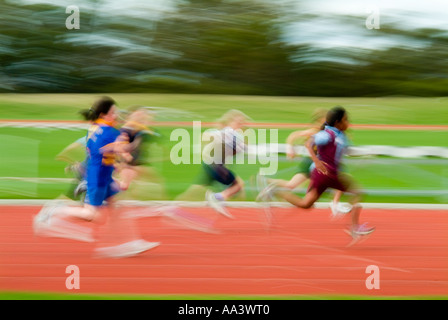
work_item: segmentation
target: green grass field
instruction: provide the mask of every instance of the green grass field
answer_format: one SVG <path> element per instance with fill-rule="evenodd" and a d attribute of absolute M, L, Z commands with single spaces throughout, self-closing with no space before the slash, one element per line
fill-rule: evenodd
<path fill-rule="evenodd" d="M 307 123 L 313 110 L 318 107 L 329 108 L 337 103 L 349 109 L 352 124 L 410 124 L 443 125 L 448 116 L 444 105 L 448 100 L 443 98 L 314 98 L 193 95 L 129 94 L 111 94 L 123 108 L 136 104 L 163 107 L 158 120 L 167 121 L 213 121 L 230 108 L 239 108 L 251 116 L 254 122 L 272 122 Z M 68 145 L 85 134 L 83 129 L 74 130 L 51 128 L 14 128 L 0 127 L 1 146 L 4 151 L 0 160 L 0 199 L 48 199 L 55 198 L 68 191 L 70 183 L 65 180 L 56 180 L 71 178 L 63 171 L 66 163 L 55 159 L 56 155 Z M 405 159 L 377 157 L 373 158 L 346 159 L 346 170 L 354 175 L 366 192 L 365 202 L 448 203 L 448 159 Z M 79 120 L 78 110 L 87 107 L 98 96 L 77 94 L 57 95 L 5 95 L 0 95 L 1 119 L 54 120 Z M 163 180 L 166 191 L 165 199 L 174 199 L 192 184 L 200 171 L 200 165 L 194 164 L 173 165 L 169 158 L 171 148 L 178 142 L 169 140 L 173 128 L 160 127 L 159 131 L 163 137 L 151 149 L 153 167 Z M 421 146 L 448 147 L 448 131 L 379 130 L 351 129 L 349 134 L 355 146 L 372 145 L 383 145 L 404 147 Z M 230 166 L 246 183 L 247 200 L 253 200 L 255 196 L 251 180 L 262 165 L 258 163 L 254 165 L 236 164 Z M 295 172 L 299 159 L 293 163 L 280 156 L 276 178 L 289 179 Z M 157 198 L 151 190 L 154 186 L 149 185 L 146 192 L 141 186 L 137 197 L 146 200 Z M 278 142 L 283 143 L 292 129 L 278 129 Z M 79 152 L 74 156 L 82 159 L 83 153 Z M 328 193 L 322 200 L 330 199 Z M 41 178 L 32 180 L 27 178 Z"/>
<path fill-rule="evenodd" d="M 112 93 L 108 94 L 116 100 L 120 108 L 124 109 L 132 105 L 140 105 L 160 107 L 188 111 L 196 120 L 213 121 L 221 116 L 225 110 L 236 108 L 246 113 L 256 121 L 265 122 L 308 123 L 312 112 L 317 108 L 330 108 L 336 105 L 344 106 L 349 112 L 352 122 L 360 124 L 410 124 L 447 125 L 448 117 L 448 97 L 432 98 L 398 97 L 371 98 L 293 97 L 239 96 L 217 95 L 156 94 L 116 94 Z M 77 113 L 80 109 L 89 108 L 94 100 L 103 94 L 0 94 L 0 119 L 38 119 L 79 120 Z M 169 115 L 169 119 L 162 117 L 160 120 L 183 120 L 187 115 L 178 113 L 178 115 Z"/>

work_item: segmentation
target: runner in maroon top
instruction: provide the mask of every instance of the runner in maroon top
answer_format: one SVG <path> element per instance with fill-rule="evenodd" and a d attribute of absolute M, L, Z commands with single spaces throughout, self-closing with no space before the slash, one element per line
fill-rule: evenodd
<path fill-rule="evenodd" d="M 359 225 L 361 192 L 349 175 L 341 173 L 339 169 L 339 163 L 348 145 L 345 133 L 349 126 L 349 122 L 346 110 L 338 105 L 330 110 L 327 115 L 325 126 L 307 142 L 306 146 L 313 161 L 313 166 L 310 179 L 311 179 L 310 185 L 304 198 L 301 198 L 289 191 L 283 191 L 274 187 L 270 193 L 281 198 L 300 208 L 308 209 L 312 207 L 326 189 L 330 188 L 349 193 L 352 197 L 349 201 L 353 206 L 351 213 L 351 225 L 347 232 L 356 240 L 373 232 L 375 228 L 369 227 L 365 224 Z M 314 147 L 317 147 L 317 153 L 315 152 Z"/>

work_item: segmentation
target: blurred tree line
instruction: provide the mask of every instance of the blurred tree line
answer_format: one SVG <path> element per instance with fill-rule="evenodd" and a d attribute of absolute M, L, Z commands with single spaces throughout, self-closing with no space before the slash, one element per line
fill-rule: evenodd
<path fill-rule="evenodd" d="M 65 23 L 68 16 L 65 6 L 0 0 L 0 92 L 41 93 L 80 92 L 201 93 L 310 96 L 377 96 L 390 95 L 443 96 L 448 93 L 447 52 L 448 37 L 440 30 L 401 30 L 390 25 L 381 26 L 381 37 L 397 36 L 426 41 L 426 48 L 419 50 L 406 46 L 372 49 L 313 48 L 310 44 L 293 44 L 284 37 L 284 28 L 290 22 L 309 18 L 306 13 L 299 15 L 288 1 L 216 0 L 174 1 L 174 6 L 161 11 L 158 16 L 150 15 L 148 9 L 136 10 L 130 16 L 106 6 L 104 1 L 85 0 L 80 7 L 80 30 L 67 30 Z M 348 17 L 346 22 L 362 29 L 365 20 Z M 320 54 L 333 59 L 312 59 Z M 306 33 L 307 29 L 296 31 Z"/>

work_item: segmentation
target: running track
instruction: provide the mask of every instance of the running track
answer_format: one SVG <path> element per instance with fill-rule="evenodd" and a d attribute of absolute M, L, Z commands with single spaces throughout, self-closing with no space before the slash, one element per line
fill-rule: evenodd
<path fill-rule="evenodd" d="M 377 227 L 375 233 L 363 242 L 347 248 L 350 239 L 343 231 L 346 220 L 331 221 L 328 209 L 315 209 L 305 211 L 294 208 L 272 208 L 274 220 L 270 228 L 266 228 L 265 214 L 258 208 L 228 208 L 236 219 L 232 220 L 217 215 L 208 208 L 187 208 L 186 210 L 214 220 L 218 234 L 204 233 L 176 226 L 159 217 L 148 217 L 138 220 L 143 238 L 149 241 L 161 241 L 161 246 L 135 257 L 120 259 L 93 258 L 94 244 L 62 239 L 34 237 L 31 225 L 33 215 L 40 210 L 40 206 L 0 206 L 0 291 L 28 291 L 74 293 L 174 294 L 277 295 L 337 295 L 348 294 L 377 296 L 448 295 L 448 213 L 441 210 L 364 209 L 362 219 Z M 68 290 L 65 285 L 67 276 L 66 267 L 70 265 L 77 265 L 80 271 L 80 290 Z M 377 265 L 380 271 L 380 289 L 366 289 L 366 280 L 368 276 L 365 269 L 370 265 Z"/>

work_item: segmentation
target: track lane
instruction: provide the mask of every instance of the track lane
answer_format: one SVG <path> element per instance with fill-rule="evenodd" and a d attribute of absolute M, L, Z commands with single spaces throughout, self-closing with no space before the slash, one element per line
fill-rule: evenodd
<path fill-rule="evenodd" d="M 347 220 L 330 221 L 328 209 L 314 209 L 307 211 L 291 208 L 273 208 L 274 222 L 270 229 L 265 229 L 265 219 L 261 210 L 252 208 L 228 208 L 237 219 L 231 220 L 218 216 L 208 208 L 186 208 L 192 212 L 213 219 L 220 234 L 208 234 L 180 228 L 168 223 L 163 218 L 144 218 L 139 220 L 139 228 L 146 240 L 163 242 L 160 247 L 136 257 L 121 259 L 99 259 L 92 256 L 95 244 L 62 239 L 35 237 L 32 233 L 31 223 L 33 215 L 39 211 L 40 206 L 2 206 L 0 216 L 2 220 L 0 228 L 0 291 L 45 291 L 67 293 L 74 293 L 65 287 L 66 267 L 73 264 L 80 268 L 82 288 L 75 293 L 200 294 L 295 295 L 314 294 L 328 294 L 335 295 L 352 294 L 382 296 L 433 295 L 448 295 L 448 213 L 442 210 L 408 210 L 364 209 L 361 219 L 377 226 L 377 231 L 367 240 L 352 247 L 346 247 L 349 239 L 342 230 Z M 368 276 L 365 269 L 369 265 L 377 265 L 380 270 L 381 289 L 369 291 L 364 284 Z"/>

